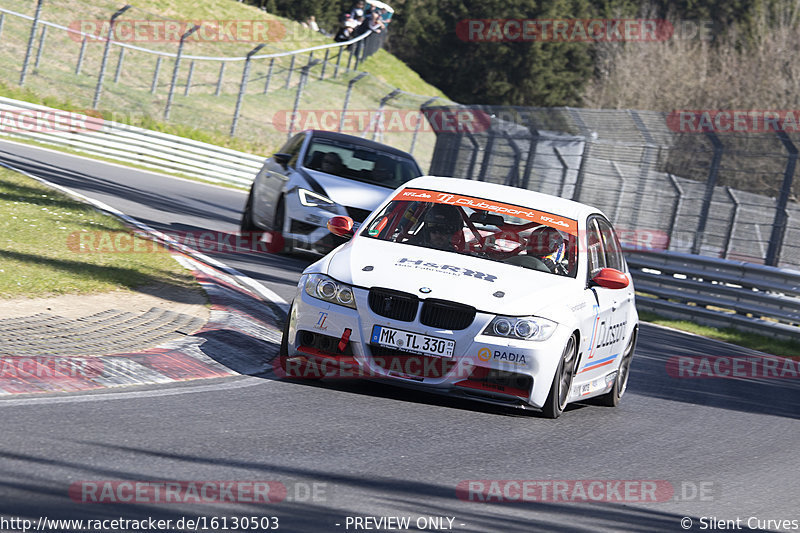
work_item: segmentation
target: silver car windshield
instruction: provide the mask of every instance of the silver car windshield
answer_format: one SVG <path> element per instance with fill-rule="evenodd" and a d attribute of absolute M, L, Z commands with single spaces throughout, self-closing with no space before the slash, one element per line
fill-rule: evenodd
<path fill-rule="evenodd" d="M 387 152 L 378 151 L 361 146 L 327 139 L 314 139 L 306 152 L 306 156 L 303 162 L 303 166 L 309 169 L 323 172 L 345 178 L 391 188 L 395 188 L 412 179 L 421 175 L 421 171 L 414 160 Z"/>

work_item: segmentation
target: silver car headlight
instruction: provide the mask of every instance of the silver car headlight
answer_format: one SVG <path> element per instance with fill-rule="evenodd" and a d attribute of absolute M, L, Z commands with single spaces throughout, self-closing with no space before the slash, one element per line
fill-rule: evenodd
<path fill-rule="evenodd" d="M 327 302 L 351 308 L 356 310 L 356 305 L 352 287 L 348 285 L 335 280 L 328 276 L 321 274 L 310 274 L 305 281 L 304 290 L 310 296 Z"/>
<path fill-rule="evenodd" d="M 557 323 L 547 319 L 532 316 L 528 317 L 515 317 L 495 316 L 483 332 L 484 335 L 517 339 L 536 341 L 544 341 L 551 337 L 556 328 Z"/>
<path fill-rule="evenodd" d="M 337 204 L 325 196 L 299 187 L 297 190 L 300 203 L 305 206 L 312 207 L 317 207 L 334 213 L 338 213 Z"/>

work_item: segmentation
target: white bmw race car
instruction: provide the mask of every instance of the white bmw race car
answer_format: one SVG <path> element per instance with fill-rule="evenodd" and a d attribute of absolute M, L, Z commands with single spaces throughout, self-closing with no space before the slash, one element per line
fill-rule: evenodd
<path fill-rule="evenodd" d="M 625 392 L 638 329 L 633 286 L 616 234 L 606 217 L 597 209 L 565 199 L 511 187 L 454 178 L 418 177 L 397 188 L 354 233 L 352 219 L 341 215 L 329 219 L 330 232 L 350 240 L 304 270 L 289 313 L 278 358 L 280 369 L 292 378 L 346 377 L 375 379 L 507 405 L 541 409 L 547 417 L 558 418 L 568 403 L 599 396 L 604 404 L 616 406 Z"/>

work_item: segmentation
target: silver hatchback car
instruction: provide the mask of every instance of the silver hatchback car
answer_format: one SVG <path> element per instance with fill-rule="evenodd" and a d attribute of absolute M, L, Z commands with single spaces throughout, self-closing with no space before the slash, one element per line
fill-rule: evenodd
<path fill-rule="evenodd" d="M 419 165 L 410 154 L 383 144 L 353 136 L 327 131 L 307 130 L 292 137 L 280 150 L 267 160 L 255 179 L 243 211 L 240 227 L 242 232 L 272 232 L 272 249 L 289 251 L 300 250 L 324 254 L 345 241 L 328 231 L 326 224 L 331 217 L 339 215 L 349 216 L 357 226 L 397 187 L 410 180 L 422 175 Z"/>

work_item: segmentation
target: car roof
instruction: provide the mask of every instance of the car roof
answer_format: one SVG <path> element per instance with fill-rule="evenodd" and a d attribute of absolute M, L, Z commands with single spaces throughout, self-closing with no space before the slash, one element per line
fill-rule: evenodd
<path fill-rule="evenodd" d="M 471 196 L 532 208 L 578 220 L 585 220 L 590 214 L 599 214 L 605 216 L 600 210 L 591 206 L 559 197 L 525 189 L 497 184 L 459 178 L 431 176 L 423 176 L 411 180 L 403 184 L 403 188 L 418 188 Z"/>
<path fill-rule="evenodd" d="M 345 142 L 361 146 L 367 149 L 376 150 L 407 158 L 414 159 L 412 155 L 407 152 L 398 149 L 385 144 L 380 143 L 363 138 L 335 132 L 320 130 L 307 130 L 306 132 L 311 134 L 314 138 L 322 138 Z"/>

